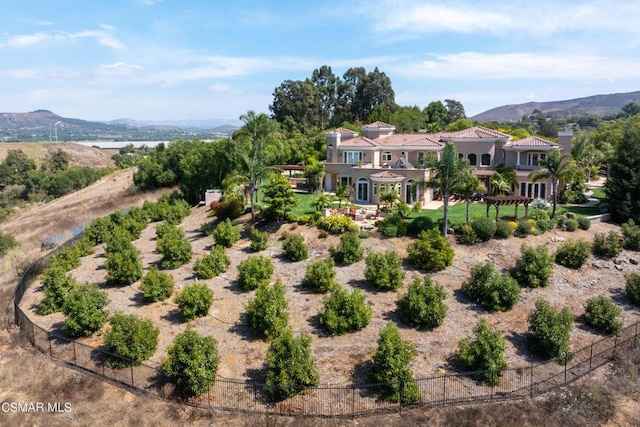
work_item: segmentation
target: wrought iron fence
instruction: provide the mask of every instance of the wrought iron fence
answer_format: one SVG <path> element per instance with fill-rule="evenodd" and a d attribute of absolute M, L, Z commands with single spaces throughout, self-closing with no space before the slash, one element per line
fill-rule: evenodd
<path fill-rule="evenodd" d="M 303 393 L 279 402 L 270 402 L 264 391 L 264 384 L 257 381 L 221 378 L 216 378 L 208 391 L 196 397 L 185 398 L 178 396 L 172 384 L 166 379 L 159 365 L 150 363 L 118 369 L 111 368 L 108 362 L 110 358 L 119 358 L 103 349 L 92 347 L 44 329 L 35 324 L 21 308 L 20 303 L 27 289 L 48 264 L 50 256 L 46 256 L 30 265 L 24 272 L 14 292 L 15 322 L 21 329 L 25 338 L 36 348 L 54 358 L 132 388 L 166 399 L 177 400 L 188 405 L 218 409 L 288 415 L 353 416 L 376 413 L 402 411 L 403 405 L 377 398 L 380 387 L 388 388 L 389 384 L 372 384 L 340 386 L 322 385 L 310 388 Z M 618 350 L 625 348 L 636 348 L 638 343 L 639 321 L 622 329 L 618 335 L 605 337 L 575 352 L 572 359 L 563 365 L 554 360 L 512 368 L 502 371 L 500 385 L 488 386 L 473 379 L 477 373 L 470 372 L 438 375 L 413 379 L 420 392 L 420 398 L 416 405 L 427 406 L 438 406 L 508 400 L 536 396 L 570 383 L 612 360 Z M 61 249 L 73 243 L 69 242 L 57 248 Z"/>

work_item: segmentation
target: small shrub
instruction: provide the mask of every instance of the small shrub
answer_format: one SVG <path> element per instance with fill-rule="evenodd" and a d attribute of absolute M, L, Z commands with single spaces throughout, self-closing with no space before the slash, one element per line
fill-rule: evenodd
<path fill-rule="evenodd" d="M 508 274 L 499 274 L 492 263 L 489 261 L 484 264 L 477 264 L 471 270 L 471 276 L 469 280 L 463 283 L 462 290 L 469 298 L 480 305 L 489 312 L 506 311 L 511 309 L 518 301 L 520 294 L 520 288 L 516 280 Z"/>
<path fill-rule="evenodd" d="M 577 218 L 578 226 L 581 230 L 589 230 L 590 226 L 591 226 L 591 222 L 589 218 L 582 216 L 581 216 Z"/>
<path fill-rule="evenodd" d="M 326 239 L 329 235 L 329 233 L 325 230 L 321 230 L 319 233 L 318 238 L 321 239 Z"/>
<path fill-rule="evenodd" d="M 480 381 L 485 382 L 486 384 L 494 386 L 499 384 L 502 371 L 508 368 L 508 364 L 504 356 L 504 352 L 506 348 L 505 340 L 501 337 L 501 332 L 491 327 L 484 318 L 480 320 L 474 329 L 475 339 L 464 338 L 459 342 L 459 346 L 457 359 L 467 371 L 478 371 L 474 376 Z"/>
<path fill-rule="evenodd" d="M 367 230 L 362 230 L 358 232 L 358 237 L 361 239 L 366 239 L 370 237 L 371 236 L 371 232 Z"/>
<path fill-rule="evenodd" d="M 295 338 L 289 329 L 286 329 L 271 341 L 267 354 L 265 391 L 272 401 L 281 401 L 287 398 L 302 393 L 306 388 L 319 384 L 319 377 L 314 360 L 311 354 L 311 336 L 304 333 Z"/>
<path fill-rule="evenodd" d="M 407 249 L 409 261 L 417 268 L 428 271 L 439 270 L 443 269 L 452 264 L 454 252 L 450 244 L 446 238 L 442 236 L 438 230 L 433 229 L 428 231 L 421 232 L 417 240 L 408 245 Z"/>
<path fill-rule="evenodd" d="M 284 255 L 288 259 L 293 262 L 301 261 L 308 258 L 308 250 L 306 244 L 305 246 L 304 237 L 300 234 L 296 233 L 292 233 L 285 239 L 282 245 Z"/>
<path fill-rule="evenodd" d="M 238 264 L 238 286 L 244 291 L 249 291 L 258 288 L 260 284 L 268 284 L 274 270 L 271 259 L 260 256 L 252 256 L 242 261 Z"/>
<path fill-rule="evenodd" d="M 508 238 L 510 237 L 514 234 L 514 230 L 509 221 L 504 221 L 502 220 L 497 222 L 496 227 L 496 231 L 495 235 L 498 237 L 503 238 Z"/>
<path fill-rule="evenodd" d="M 238 217 L 243 214 L 244 210 L 244 203 L 242 197 L 234 197 L 227 200 L 218 203 L 215 212 L 216 217 L 222 221 L 228 219 L 234 219 Z"/>
<path fill-rule="evenodd" d="M 251 242 L 250 246 L 253 251 L 258 252 L 266 249 L 268 245 L 269 233 L 265 231 L 263 233 L 255 228 L 251 228 L 250 235 L 250 240 Z"/>
<path fill-rule="evenodd" d="M 583 240 L 568 240 L 561 244 L 555 255 L 555 261 L 559 264 L 569 268 L 580 268 L 587 260 L 591 254 L 591 244 Z"/>
<path fill-rule="evenodd" d="M 66 295 L 71 289 L 77 285 L 76 281 L 61 268 L 56 266 L 52 266 L 44 270 L 42 278 L 42 289 L 44 297 L 38 308 L 38 314 L 42 315 L 46 315 L 61 311 Z"/>
<path fill-rule="evenodd" d="M 94 283 L 88 283 L 72 287 L 66 294 L 62 308 L 62 312 L 66 317 L 62 328 L 73 337 L 88 336 L 92 334 L 103 326 L 106 321 L 108 316 L 107 312 L 103 309 L 108 303 L 108 295 L 103 291 Z"/>
<path fill-rule="evenodd" d="M 625 278 L 626 282 L 625 286 L 625 290 L 627 298 L 635 305 L 640 307 L 640 275 L 636 273 L 629 273 Z"/>
<path fill-rule="evenodd" d="M 444 301 L 447 297 L 446 291 L 440 284 L 434 283 L 430 276 L 426 275 L 422 281 L 417 277 L 409 287 L 407 293 L 401 296 L 397 302 L 397 309 L 400 320 L 407 325 L 414 327 L 419 330 L 424 329 L 430 329 L 441 325 L 447 313 L 448 309 Z"/>
<path fill-rule="evenodd" d="M 319 325 L 333 335 L 341 335 L 350 332 L 360 330 L 369 324 L 372 314 L 372 308 L 365 303 L 365 296 L 361 294 L 360 290 L 356 288 L 350 294 L 340 286 L 334 286 L 329 296 L 325 296 L 324 301 L 324 311 L 319 314 Z"/>
<path fill-rule="evenodd" d="M 175 284 L 173 277 L 169 274 L 158 270 L 157 266 L 153 266 L 142 279 L 141 282 L 140 288 L 142 292 L 142 298 L 148 302 L 157 302 L 166 300 L 172 295 Z"/>
<path fill-rule="evenodd" d="M 622 237 L 620 233 L 614 230 L 613 230 L 608 233 L 597 233 L 594 235 L 593 246 L 593 254 L 608 258 L 615 258 L 621 253 L 623 248 Z"/>
<path fill-rule="evenodd" d="M 12 249 L 16 248 L 18 245 L 18 243 L 12 235 L 0 231 L 0 258 L 6 254 Z"/>
<path fill-rule="evenodd" d="M 179 394 L 190 396 L 196 396 L 208 391 L 214 382 L 220 360 L 217 343 L 213 337 L 200 335 L 188 326 L 184 333 L 178 334 L 167 350 L 167 357 L 161 362 L 161 368 L 168 380 L 175 385 Z"/>
<path fill-rule="evenodd" d="M 517 229 L 515 231 L 515 235 L 519 237 L 525 237 L 531 234 L 533 234 L 533 224 L 527 220 L 523 219 L 518 221 L 517 225 Z"/>
<path fill-rule="evenodd" d="M 474 245 L 480 243 L 481 241 L 476 234 L 474 230 L 470 224 L 463 224 L 460 229 L 459 233 L 456 237 L 457 242 L 461 244 L 470 245 Z"/>
<path fill-rule="evenodd" d="M 259 285 L 255 297 L 248 302 L 244 316 L 245 319 L 254 334 L 264 338 L 271 339 L 278 335 L 286 329 L 288 322 L 288 316 L 287 311 L 288 303 L 285 297 L 285 290 L 279 279 L 273 286 L 263 283 Z"/>
<path fill-rule="evenodd" d="M 182 316 L 186 321 L 190 321 L 198 317 L 202 317 L 207 315 L 210 308 L 213 303 L 214 296 L 213 291 L 204 284 L 193 283 L 193 284 L 187 286 L 174 298 L 179 308 Z"/>
<path fill-rule="evenodd" d="M 496 222 L 486 217 L 482 217 L 476 219 L 471 222 L 471 226 L 473 229 L 477 237 L 483 242 L 490 240 L 495 235 L 497 228 Z"/>
<path fill-rule="evenodd" d="M 585 304 L 585 309 L 584 318 L 587 324 L 599 331 L 606 334 L 613 334 L 619 332 L 623 325 L 622 321 L 618 320 L 617 318 L 621 312 L 621 308 L 616 305 L 612 300 L 604 295 L 588 299 Z"/>
<path fill-rule="evenodd" d="M 558 358 L 559 361 L 564 364 L 572 357 L 569 346 L 571 332 L 573 325 L 574 317 L 566 306 L 561 310 L 556 310 L 552 308 L 548 302 L 542 299 L 537 299 L 534 310 L 529 314 L 528 319 L 529 326 L 528 333 L 528 344 L 532 352 L 544 358 Z"/>
<path fill-rule="evenodd" d="M 329 250 L 332 258 L 339 264 L 347 266 L 362 260 L 363 258 L 364 251 L 362 247 L 359 234 L 354 232 L 347 232 L 341 236 L 340 242 L 337 247 L 332 246 Z"/>
<path fill-rule="evenodd" d="M 401 287 L 406 273 L 402 270 L 402 263 L 398 254 L 393 250 L 389 250 L 385 252 L 370 252 L 366 259 L 365 277 L 369 284 L 382 291 L 391 290 Z"/>
<path fill-rule="evenodd" d="M 521 257 L 516 260 L 516 263 L 512 270 L 512 276 L 516 279 L 520 286 L 536 288 L 539 287 L 546 287 L 553 272 L 554 257 L 549 254 L 546 246 L 541 245 L 536 248 L 530 247 L 525 244 L 521 245 Z"/>
<path fill-rule="evenodd" d="M 335 287 L 337 284 L 335 280 L 336 272 L 334 268 L 334 262 L 331 258 L 324 260 L 317 260 L 307 265 L 306 273 L 301 283 L 303 287 L 314 291 L 323 293 L 328 291 Z"/>
<path fill-rule="evenodd" d="M 577 220 L 572 218 L 568 218 L 565 222 L 565 230 L 569 232 L 572 232 L 578 229 L 578 222 Z"/>
<path fill-rule="evenodd" d="M 233 226 L 229 218 L 218 224 L 218 225 L 214 231 L 213 230 L 212 236 L 217 245 L 221 245 L 225 247 L 230 247 L 240 239 L 240 234 L 241 234 L 239 226 Z"/>
<path fill-rule="evenodd" d="M 623 247 L 628 250 L 639 251 L 640 249 L 640 225 L 636 225 L 633 219 L 630 219 L 621 226 L 623 238 Z"/>
<path fill-rule="evenodd" d="M 215 245 L 211 250 L 209 254 L 206 254 L 196 261 L 194 265 L 194 270 L 199 277 L 206 280 L 217 276 L 227 269 L 231 263 L 230 259 L 226 254 L 223 246 Z"/>
<path fill-rule="evenodd" d="M 327 217 L 322 217 L 318 222 L 318 227 L 332 234 L 340 234 L 344 233 L 348 231 L 358 231 L 359 228 L 352 218 L 346 215 L 331 215 Z"/>
<path fill-rule="evenodd" d="M 554 220 L 550 219 L 540 219 L 536 221 L 536 226 L 540 232 L 544 233 L 545 232 L 554 229 L 555 225 L 555 224 Z"/>
<path fill-rule="evenodd" d="M 430 217 L 420 216 L 413 219 L 408 225 L 408 232 L 413 235 L 417 236 L 420 232 L 429 230 L 435 227 L 433 220 Z"/>
<path fill-rule="evenodd" d="M 411 367 L 411 362 L 418 354 L 415 345 L 400 338 L 398 327 L 389 321 L 387 326 L 380 331 L 377 348 L 373 356 L 373 364 L 367 373 L 368 383 L 380 385 L 374 388 L 375 392 L 383 399 L 403 405 L 408 405 L 420 401 L 420 391 L 417 385 L 413 380 L 413 373 Z"/>
<path fill-rule="evenodd" d="M 108 359 L 108 366 L 116 368 L 122 368 L 130 366 L 138 366 L 145 360 L 152 356 L 156 349 L 158 344 L 159 328 L 149 319 L 143 319 L 133 315 L 126 315 L 120 312 L 116 312 L 110 319 L 111 328 L 104 334 L 104 340 L 107 350 L 115 356 Z"/>
<path fill-rule="evenodd" d="M 405 236 L 408 231 L 408 225 L 402 216 L 397 214 L 393 214 L 386 217 L 379 223 L 378 228 L 380 232 L 384 235 L 388 237 L 396 237 Z"/>

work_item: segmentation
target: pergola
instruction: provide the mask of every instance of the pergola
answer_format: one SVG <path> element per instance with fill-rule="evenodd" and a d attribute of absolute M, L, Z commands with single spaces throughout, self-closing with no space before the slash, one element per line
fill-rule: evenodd
<path fill-rule="evenodd" d="M 502 205 L 515 205 L 515 219 L 518 220 L 518 207 L 521 203 L 525 208 L 525 219 L 528 219 L 528 206 L 533 200 L 533 198 L 522 196 L 484 196 L 483 199 L 487 206 L 486 215 L 489 218 L 489 208 L 491 205 L 495 205 L 496 215 L 496 221 L 499 220 L 499 207 Z"/>

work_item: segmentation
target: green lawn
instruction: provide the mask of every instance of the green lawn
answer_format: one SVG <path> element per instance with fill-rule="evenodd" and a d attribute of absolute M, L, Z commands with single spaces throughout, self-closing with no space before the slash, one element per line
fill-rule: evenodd
<path fill-rule="evenodd" d="M 593 197 L 602 201 L 602 200 L 606 199 L 606 194 L 604 188 L 599 187 L 592 189 L 593 193 L 592 197 Z"/>
<path fill-rule="evenodd" d="M 306 193 L 295 193 L 299 200 L 299 204 L 293 209 L 291 213 L 298 216 L 303 215 L 311 215 L 316 211 L 313 203 L 317 195 Z M 466 222 L 466 203 L 460 202 L 449 207 L 449 221 L 453 223 L 462 223 Z M 573 212 L 579 215 L 586 216 L 597 215 L 601 213 L 599 206 L 576 206 L 558 205 L 558 210 L 563 209 L 569 212 Z M 429 217 L 435 223 L 443 217 L 443 207 L 433 210 L 423 209 L 417 213 L 413 213 L 408 217 L 411 219 L 418 217 Z M 471 203 L 470 208 L 470 219 L 486 216 L 486 205 L 483 203 Z M 513 220 L 515 213 L 515 206 L 511 205 L 500 206 L 499 213 L 501 219 Z M 518 206 L 518 218 L 523 220 L 525 212 L 524 206 Z M 491 206 L 489 209 L 489 217 L 495 220 L 495 207 Z M 532 209 L 529 209 L 529 215 L 532 215 Z"/>

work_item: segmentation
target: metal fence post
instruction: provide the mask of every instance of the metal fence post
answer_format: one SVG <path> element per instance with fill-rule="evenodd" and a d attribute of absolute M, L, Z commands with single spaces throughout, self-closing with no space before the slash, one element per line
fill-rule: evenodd
<path fill-rule="evenodd" d="M 446 382 L 447 376 L 445 373 L 443 376 L 443 404 L 445 403 L 447 399 L 446 398 Z"/>
<path fill-rule="evenodd" d="M 132 362 L 131 367 L 131 386 L 134 387 L 134 367 Z"/>
<path fill-rule="evenodd" d="M 637 345 L 638 327 L 638 325 L 640 322 L 636 322 L 635 326 L 634 343 L 634 349 Z"/>
<path fill-rule="evenodd" d="M 354 383 L 352 386 L 352 400 L 351 411 L 352 417 L 355 417 L 355 408 L 356 390 L 356 386 Z"/>
<path fill-rule="evenodd" d="M 533 397 L 534 376 L 534 364 L 532 360 L 530 368 L 530 397 Z"/>
<path fill-rule="evenodd" d="M 51 340 L 51 336 L 50 332 L 47 332 L 47 335 L 49 343 L 49 352 L 51 357 L 53 357 L 52 346 Z"/>
<path fill-rule="evenodd" d="M 75 340 L 72 340 L 73 355 L 74 359 L 74 365 L 77 366 L 77 360 L 76 351 Z"/>
<path fill-rule="evenodd" d="M 593 345 L 594 343 L 592 341 L 590 348 L 590 352 L 589 367 L 589 371 L 593 370 L 592 369 L 592 365 L 593 351 Z"/>

